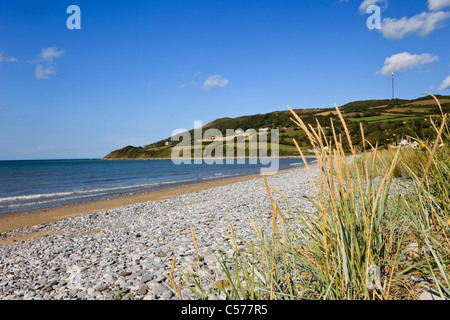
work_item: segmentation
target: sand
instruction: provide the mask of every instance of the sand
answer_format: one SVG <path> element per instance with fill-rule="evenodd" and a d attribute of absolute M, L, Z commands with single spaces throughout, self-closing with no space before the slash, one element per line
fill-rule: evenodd
<path fill-rule="evenodd" d="M 123 196 L 109 199 L 78 203 L 67 205 L 50 207 L 45 209 L 40 209 L 14 213 L 9 213 L 0 215 L 0 233 L 8 232 L 14 230 L 52 222 L 77 216 L 124 206 L 132 204 L 140 203 L 171 198 L 180 195 L 235 183 L 260 178 L 260 174 L 242 176 L 220 179 L 199 183 L 183 185 L 175 187 L 152 191 L 147 193 Z M 23 239 L 16 240 L 25 240 L 30 238 L 30 235 L 25 235 Z"/>

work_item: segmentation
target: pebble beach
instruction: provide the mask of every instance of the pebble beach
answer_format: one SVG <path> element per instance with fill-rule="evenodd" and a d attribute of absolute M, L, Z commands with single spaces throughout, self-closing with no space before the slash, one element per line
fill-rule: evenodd
<path fill-rule="evenodd" d="M 176 267 L 185 270 L 193 270 L 197 264 L 196 250 L 191 232 L 191 225 L 194 232 L 202 265 L 202 271 L 214 281 L 223 279 L 216 256 L 220 254 L 232 254 L 229 239 L 229 222 L 233 227 L 234 232 L 248 241 L 257 239 L 248 217 L 252 219 L 256 226 L 271 226 L 270 203 L 262 177 L 258 176 L 254 179 L 184 194 L 165 199 L 133 204 L 5 232 L 0 235 L 0 283 L 0 300 L 108 300 L 118 298 L 140 300 L 167 300 L 178 299 L 168 279 L 173 259 L 176 258 Z M 304 166 L 282 171 L 275 175 L 267 177 L 269 185 L 285 194 L 297 207 L 306 212 L 315 212 L 307 197 L 315 195 L 310 175 Z M 30 239 L 12 242 L 6 241 L 24 234 L 36 234 Z M 280 195 L 272 194 L 274 198 L 279 199 L 281 208 L 286 211 L 289 205 Z M 311 174 L 315 180 L 319 174 L 318 165 L 310 165 Z M 184 277 L 180 272 L 175 272 L 174 279 L 178 283 Z M 183 295 L 189 296 L 189 289 L 183 289 Z"/>

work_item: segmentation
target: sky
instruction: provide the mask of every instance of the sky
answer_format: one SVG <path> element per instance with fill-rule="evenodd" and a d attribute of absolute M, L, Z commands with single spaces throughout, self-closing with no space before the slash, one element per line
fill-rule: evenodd
<path fill-rule="evenodd" d="M 291 108 L 327 108 L 357 100 L 388 99 L 392 97 L 391 76 L 394 71 L 396 82 L 396 98 L 413 99 L 420 97 L 422 92 L 450 95 L 450 0 L 308 0 L 213 0 L 145 0 L 122 1 L 52 0 L 39 1 L 1 0 L 0 5 L 0 160 L 101 158 L 111 151 L 129 145 L 142 146 L 167 138 L 177 129 L 192 129 L 196 120 L 205 124 L 218 118 L 260 114 Z M 66 10 L 75 4 L 80 11 Z M 373 28 L 380 20 L 380 29 Z"/>

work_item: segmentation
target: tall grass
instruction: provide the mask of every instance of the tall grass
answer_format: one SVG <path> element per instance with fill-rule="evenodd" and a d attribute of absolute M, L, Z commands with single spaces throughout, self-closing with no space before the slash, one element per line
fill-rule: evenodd
<path fill-rule="evenodd" d="M 233 227 L 229 225 L 234 251 L 234 258 L 219 257 L 222 268 L 222 277 L 226 277 L 227 286 L 207 285 L 199 274 L 186 274 L 189 284 L 185 283 L 198 298 L 207 299 L 213 294 L 220 294 L 228 299 L 322 299 L 345 300 L 370 299 L 417 299 L 421 291 L 431 290 L 442 299 L 450 299 L 450 222 L 449 218 L 450 162 L 448 147 L 438 148 L 439 142 L 450 141 L 450 134 L 447 123 L 447 116 L 442 113 L 442 121 L 439 127 L 433 124 L 436 131 L 436 139 L 432 145 L 424 141 L 419 142 L 425 146 L 422 150 L 380 150 L 375 145 L 372 152 L 361 153 L 353 145 L 351 137 L 339 108 L 335 107 L 344 128 L 344 137 L 336 133 L 332 121 L 333 140 L 328 142 L 319 122 L 316 129 L 304 123 L 291 108 L 292 121 L 305 131 L 311 144 L 315 149 L 320 175 L 316 180 L 298 144 L 294 141 L 313 183 L 315 194 L 310 200 L 319 212 L 314 215 L 304 212 L 279 191 L 269 186 L 266 176 L 264 182 L 271 203 L 272 223 L 269 229 L 258 229 L 253 221 L 248 218 L 258 239 L 257 243 L 247 243 L 244 249 L 238 246 Z M 275 194 L 295 208 L 286 219 Z M 364 145 L 370 145 L 360 127 Z M 344 145 L 348 145 L 349 150 L 344 149 Z"/>

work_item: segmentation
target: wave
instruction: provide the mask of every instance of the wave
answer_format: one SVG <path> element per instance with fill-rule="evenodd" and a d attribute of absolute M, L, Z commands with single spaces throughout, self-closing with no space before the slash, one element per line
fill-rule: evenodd
<path fill-rule="evenodd" d="M 202 178 L 202 180 L 206 180 L 222 178 L 237 176 L 241 175 L 239 174 L 219 174 L 221 175 L 216 174 L 215 176 L 207 177 Z"/>
<path fill-rule="evenodd" d="M 40 199 L 60 197 L 78 195 L 82 196 L 88 194 L 93 194 L 87 196 L 92 196 L 95 194 L 109 192 L 119 191 L 129 189 L 135 189 L 153 187 L 166 184 L 170 184 L 188 182 L 198 180 L 196 179 L 188 179 L 184 180 L 177 180 L 165 181 L 154 183 L 140 184 L 136 185 L 120 186 L 108 188 L 95 189 L 77 190 L 64 192 L 60 192 L 41 194 L 37 194 L 18 196 L 4 197 L 0 198 L 0 203 L 5 202 L 17 201 L 28 200 Z"/>
<path fill-rule="evenodd" d="M 161 182 L 160 181 L 159 185 L 174 184 L 188 182 L 196 181 L 199 179 L 194 178 L 192 179 L 181 180 L 177 180 Z"/>
<path fill-rule="evenodd" d="M 70 200 L 80 200 L 86 198 L 92 197 L 107 196 L 111 194 L 109 193 L 99 193 L 97 194 L 84 195 L 73 197 L 68 197 L 49 199 L 45 200 L 26 203 L 15 204 L 5 205 L 0 205 L 0 209 L 14 208 L 19 207 L 29 206 L 33 206 L 52 203 L 53 202 L 62 202 Z"/>

